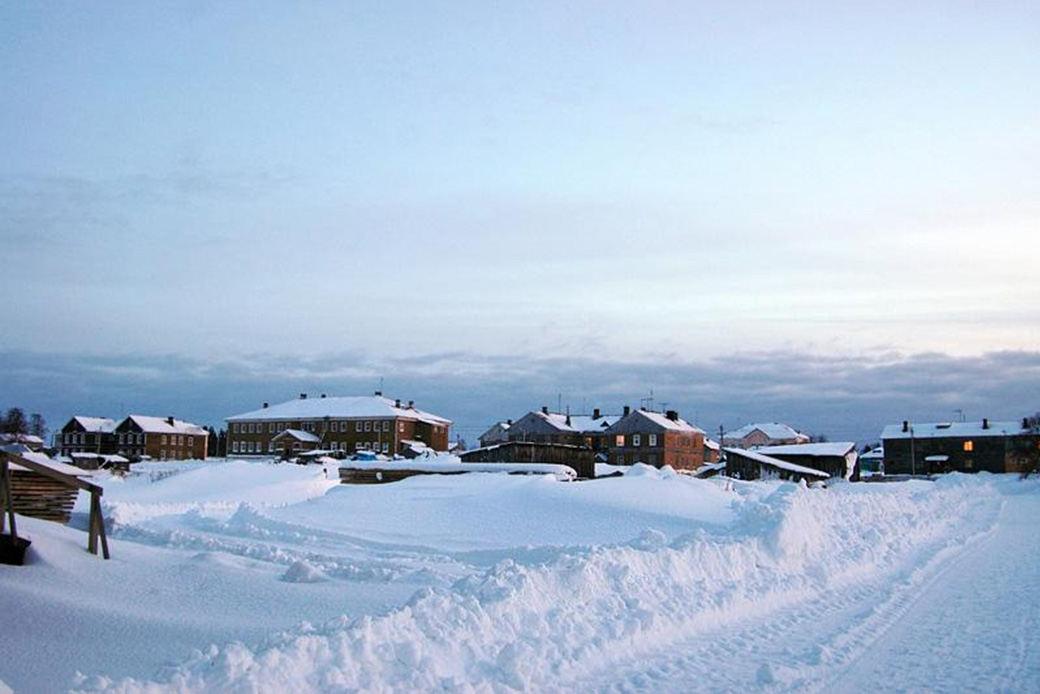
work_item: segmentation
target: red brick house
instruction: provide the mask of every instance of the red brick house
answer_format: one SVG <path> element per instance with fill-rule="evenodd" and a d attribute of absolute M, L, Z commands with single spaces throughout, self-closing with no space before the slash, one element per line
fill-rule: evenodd
<path fill-rule="evenodd" d="M 640 462 L 657 467 L 668 465 L 676 469 L 694 470 L 704 463 L 704 431 L 680 418 L 677 412 L 673 410 L 661 413 L 640 409 L 629 412 L 603 432 L 608 463 L 620 465 L 629 465 Z"/>
<path fill-rule="evenodd" d="M 156 460 L 178 460 L 205 459 L 208 455 L 208 431 L 197 425 L 170 417 L 165 418 L 139 415 L 129 415 L 114 428 L 113 435 L 115 442 L 115 452 L 130 459 L 147 457 Z"/>
<path fill-rule="evenodd" d="M 260 409 L 227 418 L 228 456 L 270 456 L 278 454 L 276 438 L 288 429 L 312 435 L 317 440 L 306 442 L 311 448 L 350 453 L 365 450 L 391 455 L 404 453 L 405 449 L 420 443 L 435 451 L 446 451 L 449 445 L 451 420 L 417 409 L 412 402 L 404 403 L 381 396 L 329 397 L 309 398 L 303 393 L 300 398 L 271 406 L 266 403 Z M 304 441 L 296 439 L 303 449 Z M 281 442 L 292 442 L 284 437 Z"/>

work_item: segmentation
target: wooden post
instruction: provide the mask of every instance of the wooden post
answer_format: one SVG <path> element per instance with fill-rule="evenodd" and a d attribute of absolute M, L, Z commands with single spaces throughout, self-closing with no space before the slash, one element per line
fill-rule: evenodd
<path fill-rule="evenodd" d="M 17 539 L 17 532 L 15 516 L 13 505 L 13 499 L 10 482 L 10 473 L 7 458 L 4 456 L 0 458 L 0 534 L 5 530 L 5 519 L 3 513 L 5 510 L 10 522 L 12 538 Z"/>

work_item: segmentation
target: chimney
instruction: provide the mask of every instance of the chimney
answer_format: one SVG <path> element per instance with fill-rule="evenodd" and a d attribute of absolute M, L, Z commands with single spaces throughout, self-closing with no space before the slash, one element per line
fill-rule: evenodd
<path fill-rule="evenodd" d="M 572 425 L 571 424 L 571 419 L 569 413 L 566 415 L 565 424 L 568 426 Z"/>
<path fill-rule="evenodd" d="M 395 401 L 395 405 L 393 405 L 397 408 L 400 408 L 401 406 L 401 401 L 398 397 Z"/>
<path fill-rule="evenodd" d="M 512 419 L 508 419 L 506 423 L 507 423 L 507 425 L 511 427 L 513 423 L 513 421 Z"/>
<path fill-rule="evenodd" d="M 268 402 L 264 402 L 263 405 L 263 409 L 267 409 L 269 407 L 269 403 Z"/>
<path fill-rule="evenodd" d="M 414 402 L 413 400 L 409 400 L 407 406 L 408 409 L 414 409 Z"/>
<path fill-rule="evenodd" d="M 902 424 L 902 430 L 904 433 L 909 431 L 909 424 L 907 420 L 904 420 Z"/>
<path fill-rule="evenodd" d="M 593 417 L 592 415 L 593 420 L 597 420 L 601 417 L 601 413 L 600 409 L 596 408 L 594 408 L 593 413 Z"/>
<path fill-rule="evenodd" d="M 303 400 L 307 399 L 307 394 L 305 393 L 301 393 L 299 397 L 300 397 L 301 400 Z"/>
<path fill-rule="evenodd" d="M 541 410 L 543 414 L 548 414 L 548 407 L 546 406 L 542 406 Z"/>
<path fill-rule="evenodd" d="M 673 410 L 668 410 L 666 413 L 666 418 L 672 421 L 678 421 L 679 417 L 677 411 Z"/>
<path fill-rule="evenodd" d="M 168 416 L 166 422 L 171 426 L 175 425 L 174 424 L 174 417 L 172 416 Z"/>
<path fill-rule="evenodd" d="M 1022 420 L 1022 429 L 1029 429 L 1030 427 L 1029 418 L 1025 417 Z"/>
<path fill-rule="evenodd" d="M 323 399 L 325 399 L 327 394 L 323 393 L 319 396 Z"/>
<path fill-rule="evenodd" d="M 626 405 L 625 405 L 623 409 L 623 416 L 627 416 L 630 414 L 631 410 L 630 406 Z"/>
<path fill-rule="evenodd" d="M 374 393 L 375 396 L 380 397 L 383 395 L 382 391 L 380 390 L 376 390 Z"/>
<path fill-rule="evenodd" d="M 984 418 L 982 421 L 982 430 L 986 430 L 990 428 L 988 418 Z"/>

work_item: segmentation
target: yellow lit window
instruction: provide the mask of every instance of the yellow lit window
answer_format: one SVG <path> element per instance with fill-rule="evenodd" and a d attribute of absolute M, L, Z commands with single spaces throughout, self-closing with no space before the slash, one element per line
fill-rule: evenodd
<path fill-rule="evenodd" d="M 972 452 L 974 447 L 973 445 L 973 441 L 969 440 L 963 443 L 963 450 L 966 452 Z"/>
<path fill-rule="evenodd" d="M 616 446 L 623 447 L 625 444 L 625 439 L 624 435 L 616 435 L 616 439 L 615 444 Z"/>

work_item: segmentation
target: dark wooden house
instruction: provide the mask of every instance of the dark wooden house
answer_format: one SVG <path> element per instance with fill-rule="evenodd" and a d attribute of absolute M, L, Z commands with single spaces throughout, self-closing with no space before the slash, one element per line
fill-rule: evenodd
<path fill-rule="evenodd" d="M 885 427 L 881 436 L 883 444 L 885 474 L 935 474 L 954 471 L 963 472 L 987 471 L 995 473 L 1020 472 L 1035 465 L 1040 451 L 1040 435 L 1030 428 L 1028 420 L 1012 421 L 992 421 L 985 419 L 979 422 L 913 423 L 908 421 Z"/>
<path fill-rule="evenodd" d="M 763 454 L 757 451 L 734 448 L 725 448 L 726 464 L 726 476 L 744 480 L 774 479 L 794 481 L 804 481 L 808 483 L 826 480 L 831 475 L 822 471 Z"/>
<path fill-rule="evenodd" d="M 805 467 L 822 471 L 832 478 L 842 478 L 852 481 L 858 481 L 858 456 L 854 442 L 829 442 L 825 443 L 807 443 L 794 445 L 774 446 L 755 448 L 756 452 Z"/>

